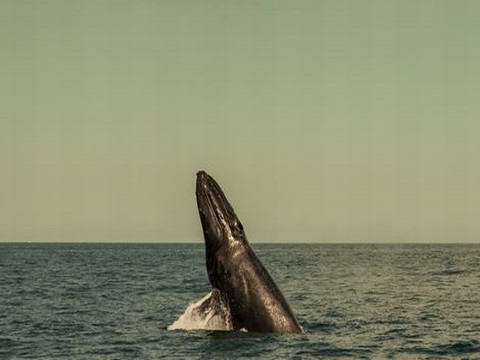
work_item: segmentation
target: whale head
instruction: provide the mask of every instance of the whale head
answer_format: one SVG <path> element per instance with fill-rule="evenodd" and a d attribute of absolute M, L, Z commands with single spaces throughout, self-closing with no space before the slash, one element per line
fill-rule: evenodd
<path fill-rule="evenodd" d="M 235 245 L 240 242 L 246 242 L 243 226 L 233 208 L 228 201 L 222 190 L 216 181 L 204 171 L 197 172 L 196 192 L 197 204 L 205 237 L 205 241 L 209 243 L 208 245 L 217 248 L 227 245 Z M 225 244 L 226 239 L 230 244 Z"/>
<path fill-rule="evenodd" d="M 204 171 L 197 172 L 196 191 L 197 204 L 205 240 L 207 268 L 210 282 L 214 287 L 217 278 L 214 273 L 216 260 L 220 253 L 229 254 L 238 246 L 245 246 L 247 242 L 243 227 L 234 210 L 228 201 L 222 190 L 216 181 Z"/>

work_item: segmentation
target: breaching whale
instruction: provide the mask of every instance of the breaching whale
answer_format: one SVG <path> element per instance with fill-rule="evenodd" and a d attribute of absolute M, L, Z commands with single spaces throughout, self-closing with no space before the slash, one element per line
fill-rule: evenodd
<path fill-rule="evenodd" d="M 232 330 L 246 330 L 250 332 L 291 333 L 302 332 L 301 328 L 283 295 L 248 243 L 241 223 L 217 182 L 204 171 L 198 171 L 196 182 L 196 199 L 205 241 L 207 274 L 212 288 L 211 296 L 206 297 L 196 307 L 197 311 L 204 311 L 208 308 L 212 312 L 223 312 L 217 316 L 223 318 Z"/>

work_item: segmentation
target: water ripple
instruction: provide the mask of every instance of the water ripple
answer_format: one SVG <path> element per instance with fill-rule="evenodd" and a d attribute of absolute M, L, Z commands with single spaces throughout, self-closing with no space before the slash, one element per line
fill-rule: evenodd
<path fill-rule="evenodd" d="M 347 359 L 395 358 L 420 359 L 480 358 L 480 246 L 476 245 L 255 245 L 254 249 L 285 295 L 306 332 L 294 335 L 250 334 L 241 332 L 167 331 L 167 326 L 177 319 L 191 301 L 210 292 L 204 261 L 204 247 L 201 243 L 193 245 L 164 244 L 160 245 L 78 244 L 37 245 L 0 244 L 2 277 L 0 281 L 0 358 L 49 359 L 227 358 L 304 359 L 328 358 Z"/>

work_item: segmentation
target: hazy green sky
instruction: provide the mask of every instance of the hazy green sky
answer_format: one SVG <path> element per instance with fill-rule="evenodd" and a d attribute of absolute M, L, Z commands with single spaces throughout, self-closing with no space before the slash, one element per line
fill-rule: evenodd
<path fill-rule="evenodd" d="M 480 241 L 480 2 L 456 0 L 349 1 L 171 0 L 82 0 L 1 0 L 0 7 L 0 241 L 198 241 L 202 239 L 194 195 L 196 170 L 205 169 L 219 181 L 244 224 L 250 241 L 430 241 Z"/>

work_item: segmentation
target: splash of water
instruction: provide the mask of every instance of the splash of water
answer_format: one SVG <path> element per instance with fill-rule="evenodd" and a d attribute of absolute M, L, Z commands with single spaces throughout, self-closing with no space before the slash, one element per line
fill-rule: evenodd
<path fill-rule="evenodd" d="M 233 330 L 233 327 L 229 310 L 227 305 L 222 300 L 218 290 L 214 290 L 198 301 L 189 304 L 189 305 L 183 314 L 174 322 L 168 326 L 167 330 L 215 330 L 226 331 Z"/>

